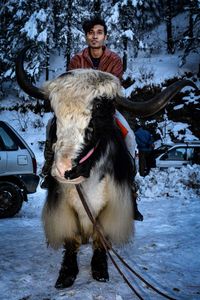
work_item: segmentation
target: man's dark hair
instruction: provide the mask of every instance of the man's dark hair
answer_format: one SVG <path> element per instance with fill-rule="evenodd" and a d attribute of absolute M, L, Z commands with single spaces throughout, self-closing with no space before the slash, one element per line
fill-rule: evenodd
<path fill-rule="evenodd" d="M 106 36 L 107 32 L 107 27 L 104 20 L 101 19 L 97 17 L 93 18 L 89 20 L 85 20 L 83 23 L 82 27 L 86 35 L 95 25 L 100 25 L 104 27 L 104 32 Z"/>

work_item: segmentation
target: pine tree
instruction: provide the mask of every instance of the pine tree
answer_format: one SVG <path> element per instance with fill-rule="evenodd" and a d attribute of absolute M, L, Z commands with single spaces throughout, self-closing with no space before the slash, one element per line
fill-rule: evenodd
<path fill-rule="evenodd" d="M 111 1 L 110 5 L 106 7 L 106 11 L 104 10 L 102 14 L 106 16 L 105 18 L 108 25 L 109 30 L 112 34 L 109 41 L 110 47 L 116 51 L 123 59 L 123 66 L 125 71 L 127 68 L 129 59 L 132 54 L 132 50 L 135 49 L 135 56 L 138 48 L 138 39 L 136 34 L 137 30 L 136 31 L 137 25 L 137 21 L 135 17 L 136 10 L 134 5 L 137 1 L 126 0 L 128 1 Z"/>
<path fill-rule="evenodd" d="M 137 10 L 136 17 L 138 21 L 138 25 L 139 23 L 138 29 L 143 32 L 151 29 L 161 22 L 162 19 L 164 15 L 164 11 L 163 7 L 164 5 L 164 1 L 162 0 L 139 0 L 137 6 Z"/>
<path fill-rule="evenodd" d="M 94 0 L 93 8 L 94 10 L 94 14 L 97 16 L 101 17 L 101 0 Z"/>
<path fill-rule="evenodd" d="M 181 61 L 180 65 L 186 64 L 186 60 L 189 54 L 194 53 L 200 53 L 200 29 L 199 31 L 200 25 L 200 1 L 196 0 L 189 0 L 189 4 L 185 5 L 185 10 L 188 10 L 188 28 L 184 34 L 181 43 L 184 48 L 184 52 L 181 58 Z M 200 73 L 200 62 L 198 62 L 199 64 L 199 75 Z"/>
<path fill-rule="evenodd" d="M 166 16 L 165 14 L 166 22 L 167 39 L 167 50 L 169 54 L 173 54 L 174 52 L 174 43 L 173 39 L 172 22 L 172 2 L 171 0 L 167 0 L 166 3 Z"/>
<path fill-rule="evenodd" d="M 14 80 L 15 76 L 15 58 L 18 52 L 26 45 L 32 43 L 40 47 L 36 50 L 31 49 L 31 59 L 29 58 L 30 63 L 28 64 L 27 69 L 30 74 L 33 78 L 38 76 L 42 66 L 47 68 L 46 78 L 48 76 L 48 59 L 50 51 L 53 46 L 53 35 L 54 27 L 50 0 L 35 1 L 31 2 L 27 0 L 13 1 L 15 0 L 8 0 L 10 1 L 5 1 L 0 13 L 3 21 L 3 28 L 8 30 L 2 30 L 1 45 L 1 63 L 2 67 L 1 80 L 3 81 Z"/>

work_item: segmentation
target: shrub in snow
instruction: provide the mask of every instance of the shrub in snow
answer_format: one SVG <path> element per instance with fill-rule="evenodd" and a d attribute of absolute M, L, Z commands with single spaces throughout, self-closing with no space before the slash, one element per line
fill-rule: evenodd
<path fill-rule="evenodd" d="M 190 189 L 192 189 L 196 191 L 197 195 L 200 195 L 200 169 L 198 165 L 194 165 L 194 168 L 191 168 L 188 173 L 188 178 L 182 178 L 181 182 Z"/>
<path fill-rule="evenodd" d="M 195 195 L 200 195 L 200 165 L 195 165 L 191 166 L 190 165 L 179 168 L 181 169 L 170 168 L 163 170 L 157 169 L 159 168 L 152 169 L 148 176 L 142 177 L 137 173 L 136 180 L 139 187 L 139 196 L 149 198 L 164 196 L 172 197 L 175 196 L 180 196 L 184 198 L 191 197 L 191 193 Z"/>

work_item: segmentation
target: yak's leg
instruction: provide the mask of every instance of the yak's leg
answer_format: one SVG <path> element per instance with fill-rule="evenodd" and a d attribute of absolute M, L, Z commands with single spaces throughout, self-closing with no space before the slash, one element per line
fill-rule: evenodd
<path fill-rule="evenodd" d="M 98 281 L 105 282 L 109 280 L 108 268 L 107 261 L 107 257 L 106 250 L 102 248 L 101 248 L 94 249 L 91 265 L 92 275 L 94 279 Z"/>
<path fill-rule="evenodd" d="M 94 248 L 93 252 L 93 256 L 91 262 L 91 269 L 93 278 L 98 281 L 105 282 L 109 280 L 108 267 L 107 260 L 107 256 L 106 251 L 103 247 L 101 243 L 97 238 L 94 242 L 93 247 Z"/>
<path fill-rule="evenodd" d="M 73 284 L 79 271 L 78 269 L 77 258 L 77 252 L 79 248 L 80 244 L 79 242 L 74 240 L 75 241 L 66 242 L 64 248 L 64 255 L 63 260 L 57 281 L 56 282 L 55 286 L 57 289 L 61 289 L 69 287 Z"/>

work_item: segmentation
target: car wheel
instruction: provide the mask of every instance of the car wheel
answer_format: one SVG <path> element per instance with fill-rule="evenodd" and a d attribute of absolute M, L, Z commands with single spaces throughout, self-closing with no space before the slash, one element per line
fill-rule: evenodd
<path fill-rule="evenodd" d="M 23 197 L 21 191 L 18 186 L 10 182 L 0 182 L 0 218 L 5 218 L 14 216 L 17 212 L 21 209 L 23 201 Z"/>

